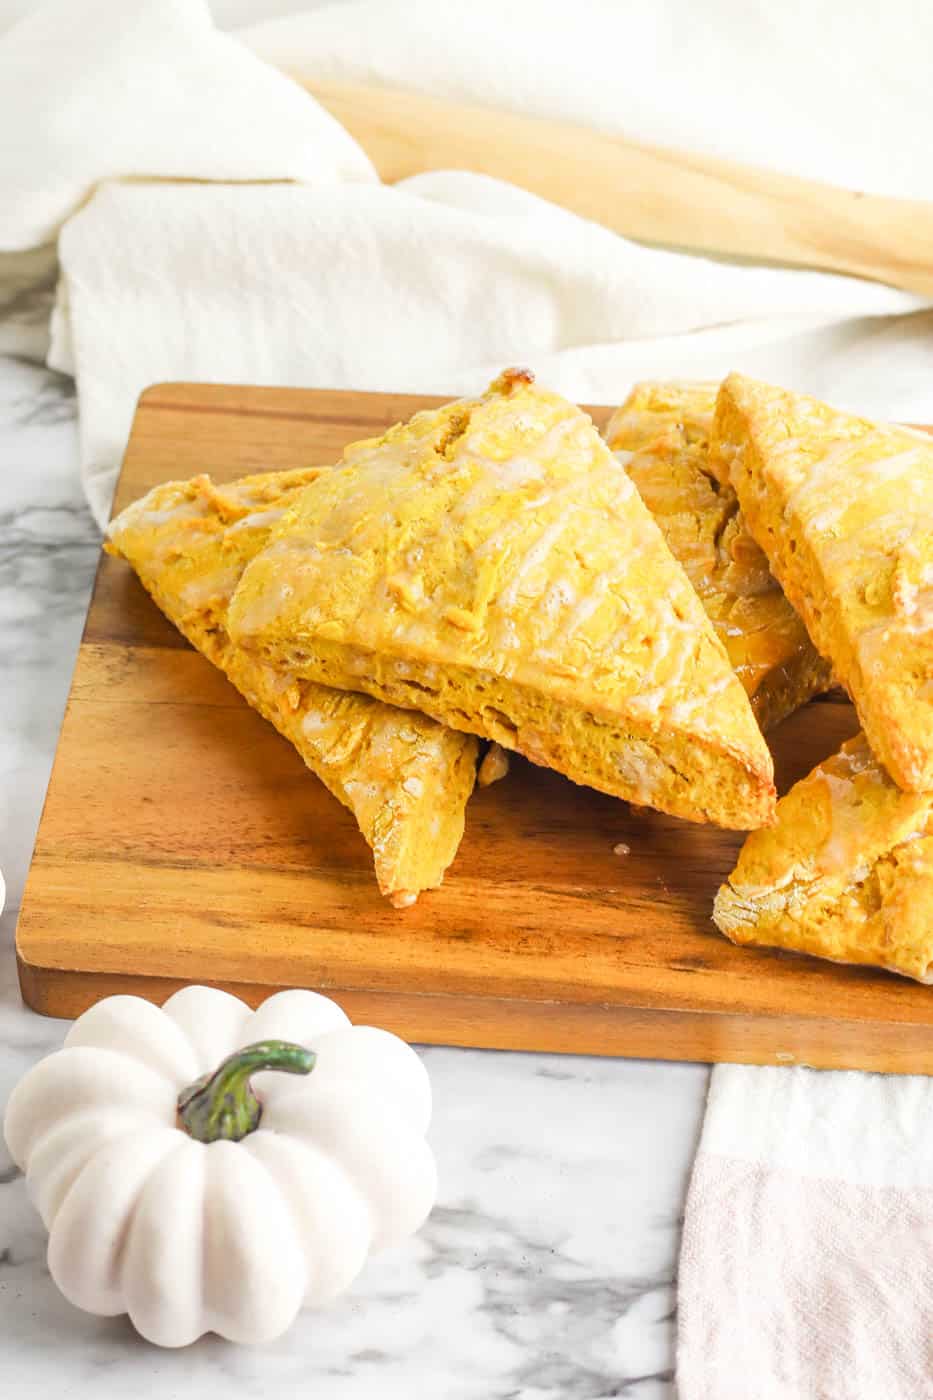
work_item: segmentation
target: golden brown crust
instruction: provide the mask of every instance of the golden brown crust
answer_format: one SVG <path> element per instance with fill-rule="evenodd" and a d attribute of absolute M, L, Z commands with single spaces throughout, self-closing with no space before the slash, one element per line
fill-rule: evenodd
<path fill-rule="evenodd" d="M 871 745 L 895 781 L 909 791 L 933 789 L 933 444 L 925 435 L 877 424 L 837 411 L 818 401 L 732 374 L 723 384 L 718 398 L 711 452 L 723 471 L 727 466 L 750 530 L 806 626 L 815 645 L 850 692 Z"/>
<path fill-rule="evenodd" d="M 908 794 L 895 785 L 875 758 L 864 735 L 859 735 L 795 786 L 778 804 L 776 825 L 748 836 L 730 880 L 719 890 L 714 907 L 714 922 L 735 943 L 778 947 L 841 962 L 879 966 L 926 983 L 933 980 L 933 794 Z"/>
<path fill-rule="evenodd" d="M 745 695 L 695 594 L 629 480 L 581 410 L 511 374 L 481 397 L 420 414 L 381 437 L 348 447 L 340 469 L 305 490 L 265 551 L 248 567 L 231 606 L 230 627 L 235 638 L 275 664 L 335 686 L 358 687 L 386 701 L 426 711 L 453 727 L 481 734 L 590 786 L 685 817 L 747 828 L 770 820 L 774 799 L 771 762 Z"/>
<path fill-rule="evenodd" d="M 697 592 L 749 697 L 758 723 L 766 731 L 831 684 L 831 668 L 815 651 L 804 627 L 771 574 L 765 557 L 748 533 L 732 486 L 720 484 L 709 467 L 709 443 L 718 385 L 675 381 L 639 383 L 613 416 L 606 430 L 607 443 L 615 450 Z"/>
<path fill-rule="evenodd" d="M 285 509 L 322 471 L 311 469 L 258 475 L 219 488 L 207 475 L 158 487 L 120 514 L 110 527 L 109 550 L 126 558 L 160 608 L 198 650 L 223 671 L 247 700 L 293 744 L 307 765 L 354 815 L 371 849 L 380 891 L 399 907 L 413 903 L 419 891 L 439 885 L 463 835 L 465 806 L 474 783 L 477 744 L 423 717 L 389 708 L 370 697 L 332 689 L 274 670 L 232 643 L 225 626 L 230 597 L 247 563 L 262 548 Z"/>

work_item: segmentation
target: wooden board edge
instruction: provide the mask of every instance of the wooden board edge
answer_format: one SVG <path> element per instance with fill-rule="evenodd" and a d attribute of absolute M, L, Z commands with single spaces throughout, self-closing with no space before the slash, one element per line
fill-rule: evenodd
<path fill-rule="evenodd" d="M 400 416 L 394 421 L 402 422 L 418 411 L 442 407 L 461 397 L 474 398 L 483 391 L 470 393 L 420 394 L 404 390 L 361 390 L 307 386 L 270 385 L 258 386 L 234 382 L 166 380 L 152 382 L 140 391 L 134 409 L 134 421 L 141 411 L 170 409 L 185 412 L 221 413 L 230 416 L 258 417 L 269 416 L 298 421 L 326 419 L 326 414 L 305 412 L 297 406 L 292 410 L 277 408 L 260 409 L 248 407 L 239 396 L 266 395 L 270 403 L 282 396 L 324 395 L 332 405 L 358 404 L 360 400 L 390 400 Z M 598 403 L 586 402 L 577 405 L 602 428 L 619 405 L 619 401 Z M 383 422 L 386 415 L 376 414 L 373 419 L 375 426 Z M 198 395 L 202 393 L 214 403 L 200 401 Z"/>
<path fill-rule="evenodd" d="M 827 1019 L 579 1004 L 432 993 L 408 993 L 365 988 L 317 988 L 337 1001 L 355 1023 L 376 1024 L 414 1043 L 471 1048 L 687 1061 L 933 1074 L 933 1026 L 872 1022 L 872 1044 L 867 1047 L 862 1023 L 845 1024 Z M 160 1004 L 189 980 L 51 969 L 30 964 L 16 951 L 23 1002 L 40 1015 L 74 1019 L 105 995 L 135 995 Z M 232 993 L 253 1006 L 285 987 L 213 980 L 208 984 Z"/>

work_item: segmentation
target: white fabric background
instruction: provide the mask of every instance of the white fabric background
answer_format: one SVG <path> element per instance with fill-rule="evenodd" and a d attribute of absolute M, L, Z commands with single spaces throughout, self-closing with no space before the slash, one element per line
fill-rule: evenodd
<path fill-rule="evenodd" d="M 215 0 L 221 23 L 254 25 L 228 40 L 211 30 L 203 0 L 58 0 L 0 35 L 0 246 L 26 249 L 64 224 L 51 362 L 77 375 L 84 473 L 91 502 L 102 520 L 137 394 L 152 380 L 184 378 L 459 392 L 476 389 L 505 362 L 530 363 L 543 381 L 578 399 L 618 401 L 638 376 L 717 376 L 735 366 L 879 415 L 933 422 L 933 313 L 920 298 L 844 278 L 727 265 L 641 248 L 506 186 L 460 173 L 434 172 L 392 190 L 380 187 L 350 139 L 264 60 L 313 76 L 382 82 L 625 132 L 636 138 L 722 154 L 877 192 L 933 198 L 930 149 L 933 6 L 896 0 L 879 7 L 838 0 L 767 7 L 742 0 L 639 0 L 478 0 L 450 6 L 422 0 L 363 0 L 314 7 Z M 933 1393 L 930 1355 L 933 1104 L 929 1081 L 721 1067 L 716 1073 L 686 1220 L 681 1279 L 681 1389 L 684 1397 L 850 1397 L 867 1400 Z M 0 25 L 27 7 L 22 0 L 0 0 Z M 870 1159 L 870 1180 L 852 1177 L 852 1163 Z M 219 183 L 170 184 L 185 175 Z"/>
<path fill-rule="evenodd" d="M 681 1400 L 891 1400 L 916 1400 L 933 1395 L 933 1097 L 929 1078 L 721 1066 L 714 1071 L 702 1136 L 687 1203 L 678 1285 L 678 1383 Z"/>
<path fill-rule="evenodd" d="M 150 382 L 181 378 L 456 393 L 480 389 L 506 362 L 528 361 L 544 381 L 578 401 L 614 401 L 637 376 L 659 373 L 722 375 L 738 362 L 783 381 L 845 397 L 848 385 L 839 382 L 853 336 L 861 363 L 875 335 L 895 327 L 866 317 L 918 304 L 915 299 L 879 286 L 824 276 L 712 264 L 640 247 L 510 187 L 476 176 L 450 173 L 420 177 L 392 189 L 367 185 L 300 187 L 105 184 L 62 232 L 60 252 L 64 274 L 53 330 L 51 363 L 79 378 L 84 471 L 92 504 L 102 521 L 139 391 Z M 909 418 L 923 408 L 923 395 L 905 381 L 897 408 Z M 906 336 L 925 316 L 896 323 L 897 354 L 914 345 Z M 869 406 L 889 410 L 891 399 L 872 391 Z M 844 320 L 846 310 L 863 313 L 856 327 Z"/>
<path fill-rule="evenodd" d="M 897 0 L 885 5 L 838 0 L 786 0 L 779 5 L 741 0 L 549 0 L 439 4 L 435 0 L 359 0 L 265 23 L 241 32 L 254 51 L 289 70 L 331 78 L 404 85 L 435 94 L 620 130 L 634 139 L 705 151 L 865 190 L 923 198 L 933 196 L 933 170 L 929 158 L 929 65 L 933 47 L 933 8 L 921 0 Z"/>

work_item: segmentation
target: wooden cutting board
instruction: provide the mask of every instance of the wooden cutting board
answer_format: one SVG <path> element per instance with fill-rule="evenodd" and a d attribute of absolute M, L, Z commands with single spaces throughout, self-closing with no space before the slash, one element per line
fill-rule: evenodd
<path fill-rule="evenodd" d="M 71 1017 L 105 994 L 130 991 L 158 1001 L 188 981 L 211 982 L 256 1002 L 277 988 L 305 985 L 335 996 L 354 1019 L 372 1020 L 416 1041 L 539 1050 L 933 1072 L 933 991 L 890 976 L 772 952 L 739 950 L 718 935 L 709 918 L 713 893 L 733 864 L 741 836 L 642 812 L 517 760 L 508 779 L 476 794 L 469 805 L 465 841 L 444 886 L 405 912 L 395 912 L 377 894 L 368 850 L 349 815 L 306 770 L 295 753 L 163 619 L 124 563 L 102 556 L 16 935 L 23 998 L 39 1012 Z M 402 396 L 178 384 L 154 386 L 140 400 L 117 494 L 118 509 L 159 481 L 207 470 L 223 481 L 249 471 L 333 462 L 346 442 L 371 434 L 435 400 Z M 807 706 L 773 735 L 781 787 L 807 771 L 857 728 L 850 705 L 832 699 Z"/>

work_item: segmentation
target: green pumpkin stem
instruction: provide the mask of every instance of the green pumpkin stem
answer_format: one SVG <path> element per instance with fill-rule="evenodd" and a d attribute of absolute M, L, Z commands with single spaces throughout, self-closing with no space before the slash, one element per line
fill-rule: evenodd
<path fill-rule="evenodd" d="M 246 1046 L 227 1057 L 216 1070 L 203 1076 L 181 1092 L 178 1098 L 178 1115 L 180 1124 L 191 1137 L 204 1143 L 220 1140 L 238 1141 L 259 1127 L 262 1107 L 251 1087 L 250 1078 L 255 1072 L 273 1070 L 293 1074 L 307 1075 L 313 1068 L 317 1059 L 314 1052 L 297 1044 L 280 1040 L 269 1040 Z"/>

